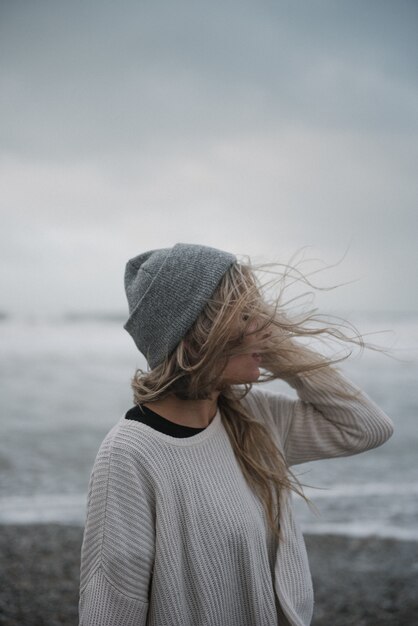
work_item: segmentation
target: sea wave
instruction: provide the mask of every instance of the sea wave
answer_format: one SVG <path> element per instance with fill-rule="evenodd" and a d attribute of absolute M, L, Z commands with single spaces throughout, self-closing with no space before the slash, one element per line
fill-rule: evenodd
<path fill-rule="evenodd" d="M 44 494 L 46 495 L 23 496 L 12 496 L 0 498 L 0 524 L 58 523 L 83 526 L 85 522 L 86 504 L 86 495 L 82 494 Z"/>
<path fill-rule="evenodd" d="M 393 539 L 403 541 L 418 541 L 418 529 L 393 525 L 387 525 L 381 524 L 378 522 L 370 522 L 328 523 L 321 523 L 317 524 L 303 523 L 301 525 L 304 534 L 333 535 L 339 535 L 363 538 L 372 536 L 382 538 Z"/>
<path fill-rule="evenodd" d="M 0 498 L 0 524 L 36 524 L 51 523 L 80 526 L 84 526 L 86 513 L 87 494 L 46 494 L 44 495 L 22 496 L 12 496 Z M 391 538 L 397 540 L 418 541 L 418 528 L 391 524 L 386 520 L 363 520 L 362 521 L 330 522 L 302 521 L 301 526 L 304 534 L 325 534 L 344 535 L 354 537 L 361 537 L 376 536 L 382 538 Z M 370 494 L 376 485 L 362 485 L 366 496 L 367 487 Z M 379 495 L 385 496 L 389 494 L 391 485 L 386 485 L 387 491 L 380 490 Z M 416 485 L 413 485 L 416 491 Z"/>
<path fill-rule="evenodd" d="M 321 488 L 323 487 L 314 488 L 306 487 L 304 490 L 305 495 L 313 500 L 320 498 L 345 498 L 349 497 L 356 498 L 360 498 L 374 496 L 414 496 L 418 495 L 418 483 L 376 483 L 354 484 L 342 484 L 336 484 L 329 487 Z"/>

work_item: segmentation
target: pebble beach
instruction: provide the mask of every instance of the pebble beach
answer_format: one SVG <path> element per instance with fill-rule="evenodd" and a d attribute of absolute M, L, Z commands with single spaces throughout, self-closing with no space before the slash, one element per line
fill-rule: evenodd
<path fill-rule="evenodd" d="M 319 535 L 306 535 L 306 541 L 314 584 L 316 601 L 312 626 L 416 626 L 418 622 L 418 542 L 388 539 Z M 54 524 L 33 525 L 2 525 L 0 535 L 0 625 L 5 626 L 73 626 L 78 624 L 78 594 L 80 553 L 83 529 L 79 527 Z"/>

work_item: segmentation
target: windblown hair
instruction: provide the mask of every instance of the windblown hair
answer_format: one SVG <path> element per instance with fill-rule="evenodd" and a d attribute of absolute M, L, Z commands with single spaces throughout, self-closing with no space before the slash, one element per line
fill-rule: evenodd
<path fill-rule="evenodd" d="M 237 459 L 248 484 L 261 500 L 265 509 L 269 526 L 276 537 L 280 538 L 279 514 L 281 499 L 290 489 L 305 498 L 301 484 L 289 469 L 281 452 L 274 442 L 267 426 L 248 412 L 242 401 L 252 385 L 229 385 L 222 381 L 222 374 L 230 356 L 244 353 L 243 339 L 246 334 L 257 333 L 257 342 L 251 350 L 261 354 L 262 374 L 257 382 L 279 379 L 290 379 L 302 373 L 306 374 L 323 367 L 329 376 L 335 375 L 333 365 L 349 357 L 352 352 L 339 357 L 325 357 L 303 345 L 305 339 L 320 338 L 336 340 L 338 344 L 355 344 L 361 348 L 368 347 L 355 327 L 344 321 L 334 322 L 315 314 L 316 309 L 292 316 L 288 310 L 294 299 L 284 302 L 284 296 L 289 285 L 299 281 L 312 286 L 308 279 L 294 266 L 286 264 L 284 272 L 272 265 L 255 268 L 248 262 L 233 264 L 223 277 L 215 292 L 192 327 L 173 352 L 159 366 L 148 372 L 137 370 L 132 380 L 135 404 L 152 402 L 174 394 L 182 399 L 207 399 L 215 390 L 220 392 L 218 403 L 222 420 Z M 262 283 L 260 276 L 267 276 L 268 280 Z M 351 329 L 348 335 L 343 328 Z"/>

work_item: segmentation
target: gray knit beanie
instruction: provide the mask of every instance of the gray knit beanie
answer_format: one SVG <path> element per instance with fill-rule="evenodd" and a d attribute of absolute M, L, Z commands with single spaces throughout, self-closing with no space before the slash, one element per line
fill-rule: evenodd
<path fill-rule="evenodd" d="M 129 318 L 124 326 L 133 338 L 138 348 L 146 358 L 151 369 L 155 368 L 171 353 L 193 324 L 214 292 L 224 274 L 237 259 L 234 255 L 217 249 L 205 246 L 179 243 L 170 248 L 161 249 L 145 252 L 129 260 L 125 272 L 125 289 L 129 306 Z"/>

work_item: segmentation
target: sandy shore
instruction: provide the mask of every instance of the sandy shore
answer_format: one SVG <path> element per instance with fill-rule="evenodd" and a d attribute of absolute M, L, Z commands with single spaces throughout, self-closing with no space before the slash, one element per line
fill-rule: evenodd
<path fill-rule="evenodd" d="M 412 626 L 418 624 L 418 543 L 375 539 L 358 539 L 330 536 L 306 536 L 316 595 L 315 613 L 312 626 Z M 55 525 L 38 525 L 16 526 L 0 526 L 0 625 L 5 626 L 52 626 L 59 625 L 74 626 L 78 624 L 77 606 L 78 600 L 79 563 L 82 529 L 78 527 Z"/>

